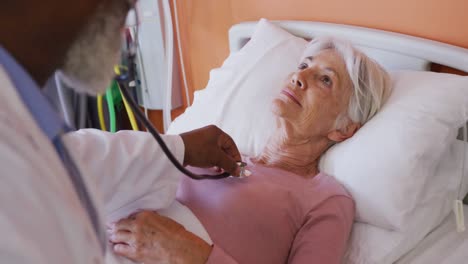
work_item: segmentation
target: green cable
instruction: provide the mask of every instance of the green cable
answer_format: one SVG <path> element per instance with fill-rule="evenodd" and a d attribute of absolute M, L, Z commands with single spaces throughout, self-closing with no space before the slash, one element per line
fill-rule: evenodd
<path fill-rule="evenodd" d="M 106 99 L 108 107 L 109 115 L 110 128 L 110 132 L 115 133 L 116 131 L 116 115 L 115 110 L 113 93 L 113 89 L 112 89 L 115 84 L 115 81 L 113 81 L 110 87 L 107 89 L 106 94 Z"/>

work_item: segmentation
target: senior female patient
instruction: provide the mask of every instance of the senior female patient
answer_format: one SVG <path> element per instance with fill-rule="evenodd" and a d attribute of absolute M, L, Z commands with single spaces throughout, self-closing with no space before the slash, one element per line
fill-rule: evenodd
<path fill-rule="evenodd" d="M 190 208 L 207 230 L 214 243 L 212 247 L 169 219 L 153 213 L 144 212 L 116 224 L 113 237 L 112 242 L 119 244 L 116 253 L 146 263 L 157 263 L 158 254 L 173 254 L 175 259 L 179 258 L 191 263 L 340 263 L 346 248 L 354 216 L 354 200 L 335 179 L 318 170 L 319 157 L 332 145 L 350 137 L 380 109 L 388 92 L 388 75 L 379 65 L 345 42 L 321 37 L 312 41 L 308 46 L 296 71 L 291 74 L 285 87 L 273 102 L 273 111 L 277 118 L 277 128 L 259 157 L 247 158 L 248 167 L 252 174 L 249 178 L 240 180 L 231 178 L 215 181 L 196 181 L 186 178 L 182 180 L 177 199 Z"/>

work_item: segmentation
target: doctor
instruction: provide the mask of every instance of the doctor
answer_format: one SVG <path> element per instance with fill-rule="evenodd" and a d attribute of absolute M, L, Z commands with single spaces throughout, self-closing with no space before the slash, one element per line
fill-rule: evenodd
<path fill-rule="evenodd" d="M 109 250 L 103 224 L 105 216 L 122 209 L 131 210 L 137 201 L 148 199 L 159 202 L 155 207 L 165 207 L 172 201 L 179 181 L 173 167 L 149 134 L 142 132 L 121 132 L 114 134 L 93 130 L 82 130 L 74 133 L 59 117 L 39 89 L 58 68 L 62 72 L 70 86 L 90 94 L 102 93 L 112 77 L 112 69 L 119 56 L 120 33 L 127 13 L 135 1 L 121 0 L 86 0 L 74 1 L 52 0 L 1 0 L 0 5 L 0 155 L 1 174 L 0 195 L 0 263 L 20 263 L 50 264 L 55 263 L 103 263 Z M 218 128 L 211 126 L 180 135 L 164 136 L 165 141 L 178 159 L 186 165 L 201 166 L 218 166 L 235 175 L 240 173 L 235 161 L 240 159 L 240 155 L 232 139 Z M 198 251 L 197 242 L 179 232 L 177 238 L 182 240 L 188 257 L 183 261 L 190 261 L 191 254 L 195 258 Z M 169 248 L 161 257 L 163 261 L 170 262 L 171 253 Z"/>

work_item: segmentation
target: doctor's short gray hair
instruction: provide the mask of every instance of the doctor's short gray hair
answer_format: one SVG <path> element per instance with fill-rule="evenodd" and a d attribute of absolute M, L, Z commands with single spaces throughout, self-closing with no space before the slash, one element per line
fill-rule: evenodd
<path fill-rule="evenodd" d="M 335 122 L 335 129 L 343 129 L 348 123 L 350 118 L 354 122 L 364 125 L 368 121 L 379 111 L 390 93 L 390 79 L 388 74 L 379 64 L 351 45 L 349 42 L 329 37 L 316 37 L 308 45 L 302 57 L 312 56 L 323 50 L 330 49 L 336 50 L 340 54 L 344 60 L 348 74 L 352 82 L 353 93 L 350 98 L 347 113 L 340 114 Z"/>

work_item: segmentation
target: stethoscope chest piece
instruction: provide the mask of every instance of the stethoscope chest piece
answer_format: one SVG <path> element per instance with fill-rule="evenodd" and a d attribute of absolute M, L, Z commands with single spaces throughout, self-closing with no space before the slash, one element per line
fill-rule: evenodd
<path fill-rule="evenodd" d="M 240 162 L 237 162 L 237 166 L 238 165 L 240 169 L 240 173 L 239 177 L 241 178 L 245 177 L 249 177 L 251 174 L 251 172 L 250 171 L 246 169 L 247 163 L 242 161 L 238 161 Z"/>

